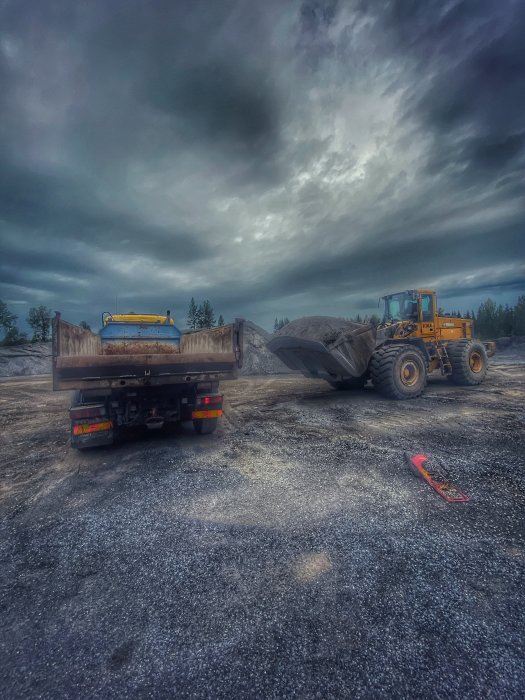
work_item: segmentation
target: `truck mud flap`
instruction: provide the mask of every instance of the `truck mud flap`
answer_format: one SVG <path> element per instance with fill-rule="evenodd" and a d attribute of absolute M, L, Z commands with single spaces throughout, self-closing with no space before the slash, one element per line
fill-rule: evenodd
<path fill-rule="evenodd" d="M 268 349 L 272 352 L 286 365 L 291 369 L 301 371 L 305 376 L 313 378 L 332 379 L 336 377 L 359 377 L 362 373 L 357 368 L 351 356 L 344 354 L 337 349 L 333 348 L 329 350 L 322 342 L 290 336 L 277 336 L 267 343 Z"/>

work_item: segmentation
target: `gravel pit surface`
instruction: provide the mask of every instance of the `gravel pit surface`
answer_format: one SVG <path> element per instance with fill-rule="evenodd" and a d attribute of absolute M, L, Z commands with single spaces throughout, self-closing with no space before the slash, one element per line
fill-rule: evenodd
<path fill-rule="evenodd" d="M 385 401 L 370 389 L 337 393 L 326 384 L 292 376 L 241 380 L 224 384 L 226 415 L 214 436 L 196 436 L 189 425 L 167 433 L 136 434 L 115 446 L 78 454 L 68 446 L 67 394 L 52 393 L 48 376 L 0 381 L 0 500 L 0 694 L 2 698 L 281 698 L 443 698 L 522 698 L 525 685 L 524 642 L 524 463 L 525 365 L 495 365 L 483 386 L 463 389 L 432 377 L 423 398 L 408 402 Z M 471 497 L 468 504 L 447 504 L 405 466 L 402 450 L 424 451 L 445 466 L 452 481 Z"/>

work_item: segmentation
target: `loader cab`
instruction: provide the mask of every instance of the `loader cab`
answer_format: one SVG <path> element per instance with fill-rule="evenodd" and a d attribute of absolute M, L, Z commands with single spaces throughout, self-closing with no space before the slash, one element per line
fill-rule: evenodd
<path fill-rule="evenodd" d="M 418 321 L 418 301 L 416 292 L 412 290 L 394 294 L 383 297 L 385 303 L 384 322 L 388 323 L 395 321 Z"/>
<path fill-rule="evenodd" d="M 428 290 L 407 290 L 407 291 L 390 295 L 383 297 L 385 304 L 385 309 L 383 323 L 389 323 L 399 321 L 410 321 L 416 323 L 433 323 L 436 313 L 436 305 L 435 292 Z"/>

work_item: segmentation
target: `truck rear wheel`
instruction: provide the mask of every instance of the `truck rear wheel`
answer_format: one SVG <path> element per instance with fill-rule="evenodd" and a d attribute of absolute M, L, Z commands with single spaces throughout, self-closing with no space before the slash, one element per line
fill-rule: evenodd
<path fill-rule="evenodd" d="M 384 345 L 374 352 L 370 365 L 371 378 L 376 390 L 385 396 L 399 400 L 419 397 L 425 388 L 427 378 L 426 363 L 420 351 L 411 345 L 398 344 Z"/>
<path fill-rule="evenodd" d="M 452 372 L 448 377 L 450 381 L 458 385 L 470 386 L 474 386 L 483 382 L 487 373 L 488 367 L 488 360 L 486 351 L 483 343 L 466 339 L 447 344 L 447 351 L 452 368 Z"/>
<path fill-rule="evenodd" d="M 197 419 L 193 420 L 194 428 L 197 434 L 211 434 L 216 430 L 218 422 L 218 418 L 208 418 L 206 419 Z"/>

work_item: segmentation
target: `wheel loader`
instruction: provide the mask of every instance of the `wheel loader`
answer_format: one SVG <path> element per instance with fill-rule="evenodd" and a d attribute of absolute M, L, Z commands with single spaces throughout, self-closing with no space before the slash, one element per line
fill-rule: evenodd
<path fill-rule="evenodd" d="M 433 290 L 417 289 L 384 296 L 384 318 L 376 328 L 370 324 L 358 324 L 328 317 L 312 317 L 311 328 L 323 328 L 323 332 L 308 333 L 308 323 L 300 325 L 301 332 L 294 332 L 294 321 L 285 327 L 268 343 L 268 347 L 291 369 L 301 371 L 305 376 L 324 379 L 338 389 L 362 388 L 370 378 L 377 392 L 394 399 L 416 398 L 423 392 L 430 372 L 439 371 L 455 384 L 469 386 L 480 384 L 485 378 L 488 368 L 488 359 L 495 351 L 495 343 L 484 343 L 472 338 L 472 320 L 438 314 L 436 294 Z M 330 323 L 335 332 L 327 334 L 326 329 Z"/>

